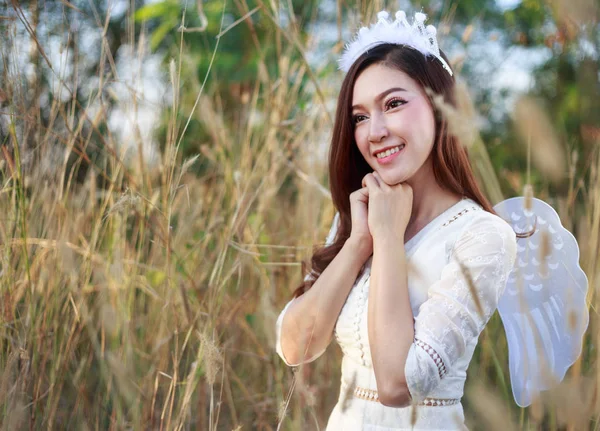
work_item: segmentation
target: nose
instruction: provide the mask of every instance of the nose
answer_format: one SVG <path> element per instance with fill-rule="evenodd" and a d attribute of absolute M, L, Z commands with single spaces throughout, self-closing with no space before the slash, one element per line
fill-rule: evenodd
<path fill-rule="evenodd" d="M 374 115 L 371 116 L 369 134 L 368 138 L 370 142 L 381 142 L 384 138 L 388 136 L 388 130 L 385 123 L 385 119 L 380 115 Z"/>

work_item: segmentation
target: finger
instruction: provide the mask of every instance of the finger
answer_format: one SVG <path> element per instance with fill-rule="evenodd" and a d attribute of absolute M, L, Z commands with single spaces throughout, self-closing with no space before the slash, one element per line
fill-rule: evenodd
<path fill-rule="evenodd" d="M 379 184 L 375 177 L 371 174 L 369 174 L 365 176 L 364 181 L 366 185 L 369 189 L 377 189 L 379 188 Z"/>
<path fill-rule="evenodd" d="M 375 180 L 378 186 L 381 186 L 380 182 L 380 178 L 377 173 L 378 172 L 374 171 L 371 174 L 372 176 Z"/>
<path fill-rule="evenodd" d="M 356 190 L 350 194 L 350 197 L 356 197 L 367 194 L 368 196 L 368 189 L 366 186 Z"/>
<path fill-rule="evenodd" d="M 366 186 L 356 190 L 350 194 L 350 198 L 355 198 L 363 196 L 368 196 L 368 189 Z"/>
<path fill-rule="evenodd" d="M 370 173 L 368 174 L 367 174 L 363 177 L 362 181 L 361 185 L 362 183 L 362 187 L 366 187 L 366 179 L 369 175 L 373 175 Z"/>
<path fill-rule="evenodd" d="M 380 174 L 376 171 L 375 172 L 374 170 L 373 175 L 377 181 L 379 186 L 383 189 L 389 188 L 389 185 L 381 178 Z"/>

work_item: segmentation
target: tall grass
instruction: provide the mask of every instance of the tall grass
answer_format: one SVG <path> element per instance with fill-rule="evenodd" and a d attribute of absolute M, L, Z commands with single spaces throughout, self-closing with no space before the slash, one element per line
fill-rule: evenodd
<path fill-rule="evenodd" d="M 110 108 L 103 107 L 90 119 L 77 104 L 76 91 L 57 66 L 54 70 L 73 94 L 68 103 L 53 103 L 48 122 L 26 97 L 20 70 L 6 69 L 2 115 L 9 120 L 0 149 L 0 422 L 3 429 L 277 429 L 322 429 L 338 395 L 340 350 L 332 346 L 322 358 L 293 374 L 274 353 L 274 325 L 278 313 L 304 275 L 300 262 L 309 258 L 314 244 L 322 243 L 334 213 L 327 190 L 325 144 L 331 128 L 331 113 L 323 101 L 334 98 L 337 84 L 322 86 L 304 60 L 290 54 L 303 48 L 296 33 L 279 34 L 285 42 L 274 75 L 257 77 L 254 87 L 240 97 L 240 112 L 234 121 L 222 110 L 218 93 L 207 91 L 219 78 L 210 74 L 206 87 L 186 75 L 184 44 L 170 68 L 173 101 L 167 116 L 168 130 L 158 166 L 150 169 L 140 153 L 131 164 L 126 161 L 119 142 L 105 128 Z M 590 327 L 582 357 L 564 383 L 524 411 L 515 406 L 508 386 L 507 353 L 500 320 L 495 316 L 480 338 L 480 345 L 471 366 L 464 403 L 471 429 L 594 429 L 598 427 L 599 401 L 598 337 L 595 289 L 598 283 L 598 244 L 600 224 L 600 159 L 596 148 L 583 173 L 573 168 L 567 197 L 556 197 L 564 224 L 578 233 L 583 265 L 590 281 Z M 184 114 L 201 121 L 211 140 L 198 143 L 199 157 L 207 167 L 199 177 L 191 171 L 198 158 L 183 159 L 178 145 L 186 124 L 177 114 L 183 106 L 197 106 Z M 501 193 L 482 141 L 475 141 L 472 152 L 478 176 L 490 194 Z M 118 77 L 105 69 L 99 75 L 99 89 L 88 103 L 91 107 L 105 91 L 103 84 Z M 1 48 L 5 65 L 20 49 L 12 36 Z M 307 98 L 305 91 L 311 91 L 315 102 L 302 112 L 295 109 L 296 101 Z M 114 55 L 105 42 L 101 60 L 110 63 Z M 97 146 L 95 159 L 87 160 L 88 144 Z M 262 5 L 261 13 L 276 16 L 268 5 Z M 312 82 L 310 87 L 300 85 L 304 78 Z M 132 46 L 143 45 L 141 40 L 130 40 Z"/>

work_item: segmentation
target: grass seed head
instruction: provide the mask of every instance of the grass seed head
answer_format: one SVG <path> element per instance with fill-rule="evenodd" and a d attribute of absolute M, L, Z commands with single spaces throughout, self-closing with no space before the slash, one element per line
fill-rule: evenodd
<path fill-rule="evenodd" d="M 345 388 L 342 394 L 341 403 L 341 411 L 344 412 L 348 409 L 351 400 L 354 395 L 353 391 L 356 385 L 356 380 L 357 376 L 355 372 L 352 376 L 351 382 Z"/>
<path fill-rule="evenodd" d="M 529 410 L 532 421 L 538 424 L 542 422 L 544 414 L 544 407 L 542 402 L 539 396 L 535 396 L 533 399 Z"/>
<path fill-rule="evenodd" d="M 222 359 L 221 351 L 215 342 L 209 339 L 207 335 L 201 333 L 200 338 L 203 351 L 203 355 L 206 377 L 207 381 L 210 385 L 214 385 L 219 371 L 220 371 Z"/>
<path fill-rule="evenodd" d="M 543 278 L 548 278 L 548 258 L 551 253 L 551 239 L 550 234 L 547 229 L 543 229 L 540 233 L 541 234 L 539 250 L 540 272 Z"/>
<path fill-rule="evenodd" d="M 527 211 L 531 211 L 532 209 L 533 192 L 533 188 L 531 184 L 526 184 L 524 187 L 524 209 Z"/>
<path fill-rule="evenodd" d="M 462 274 L 464 277 L 476 307 L 476 309 L 480 317 L 484 317 L 484 312 L 475 283 L 469 270 L 458 258 L 456 258 Z"/>
<path fill-rule="evenodd" d="M 427 95 L 432 99 L 433 103 L 446 120 L 448 124 L 449 132 L 458 139 L 463 146 L 470 148 L 476 140 L 479 132 L 477 128 L 477 114 L 475 109 L 467 87 L 461 80 L 457 80 L 456 87 L 456 107 L 445 101 L 443 96 L 436 93 L 429 89 L 426 90 Z"/>
<path fill-rule="evenodd" d="M 564 176 L 565 170 L 564 164 L 565 156 L 564 151 L 556 134 L 552 123 L 547 114 L 538 102 L 531 97 L 523 96 L 517 102 L 514 109 L 513 116 L 517 129 L 522 141 L 526 145 L 531 145 L 532 157 L 533 161 L 542 173 L 548 176 L 551 180 L 556 181 L 560 180 Z"/>
<path fill-rule="evenodd" d="M 418 406 L 416 403 L 412 403 L 411 406 L 411 412 L 410 421 L 411 427 L 414 427 L 415 423 L 416 424 L 418 416 Z"/>
<path fill-rule="evenodd" d="M 576 330 L 578 326 L 578 322 L 579 320 L 577 314 L 575 310 L 570 310 L 568 314 L 568 323 L 569 331 L 573 333 L 575 333 Z"/>

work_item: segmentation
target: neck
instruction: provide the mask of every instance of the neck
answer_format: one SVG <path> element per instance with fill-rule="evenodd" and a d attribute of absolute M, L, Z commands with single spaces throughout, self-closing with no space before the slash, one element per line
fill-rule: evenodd
<path fill-rule="evenodd" d="M 453 205 L 460 201 L 462 197 L 455 193 L 443 188 L 436 182 L 430 159 L 407 183 L 412 187 L 413 193 L 413 205 L 410 219 L 407 227 L 407 231 L 418 230 Z"/>

